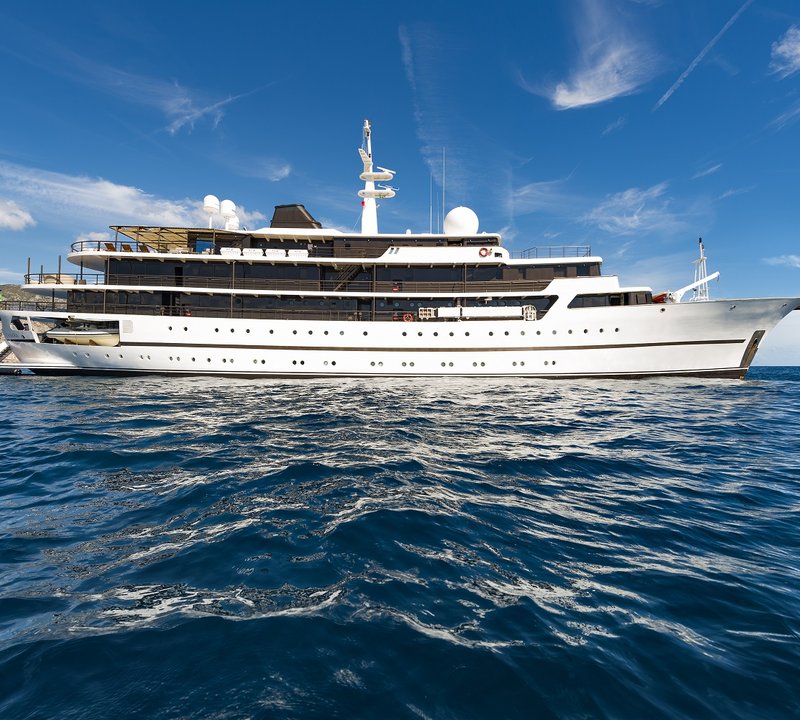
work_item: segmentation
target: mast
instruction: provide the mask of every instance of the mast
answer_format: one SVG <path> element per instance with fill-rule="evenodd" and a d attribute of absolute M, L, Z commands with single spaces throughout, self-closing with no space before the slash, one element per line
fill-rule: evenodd
<path fill-rule="evenodd" d="M 378 231 L 377 210 L 377 199 L 386 199 L 394 197 L 396 193 L 395 189 L 385 185 L 376 185 L 376 181 L 392 181 L 395 171 L 380 167 L 373 169 L 373 161 L 371 139 L 371 126 L 369 120 L 365 119 L 363 129 L 363 137 L 362 146 L 359 150 L 359 154 L 363 163 L 363 171 L 359 178 L 364 181 L 364 189 L 359 191 L 358 196 L 362 198 L 362 208 L 361 233 L 365 235 L 376 235 Z"/>
<path fill-rule="evenodd" d="M 707 272 L 707 259 L 704 253 L 704 245 L 701 237 L 699 240 L 700 257 L 692 263 L 695 265 L 694 276 L 694 281 L 697 285 L 694 291 L 694 295 L 693 300 L 698 301 L 705 301 L 709 300 L 709 294 Z"/>

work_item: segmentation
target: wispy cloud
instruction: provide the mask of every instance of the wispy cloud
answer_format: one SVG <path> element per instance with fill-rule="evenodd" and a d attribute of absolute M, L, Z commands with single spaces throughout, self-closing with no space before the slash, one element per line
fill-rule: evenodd
<path fill-rule="evenodd" d="M 0 228 L 15 231 L 19 231 L 36 224 L 34 219 L 30 213 L 12 200 L 0 198 Z"/>
<path fill-rule="evenodd" d="M 566 180 L 555 180 L 530 183 L 514 189 L 511 195 L 512 211 L 515 216 L 528 214 L 536 212 L 547 212 L 551 214 L 561 214 L 569 208 L 574 208 L 577 199 L 565 190 Z"/>
<path fill-rule="evenodd" d="M 37 215 L 72 219 L 96 225 L 130 222 L 169 226 L 203 226 L 207 221 L 200 202 L 189 199 L 173 200 L 159 197 L 135 187 L 117 184 L 106 179 L 75 176 L 0 162 L 0 187 L 6 194 L 25 199 L 26 203 L 36 210 Z M 243 223 L 263 220 L 264 216 L 259 212 L 250 212 L 240 207 L 238 213 Z"/>
<path fill-rule="evenodd" d="M 728 198 L 748 193 L 754 190 L 756 186 L 752 185 L 751 186 L 735 188 L 731 188 L 722 193 L 718 198 L 720 200 L 728 199 Z"/>
<path fill-rule="evenodd" d="M 237 173 L 244 176 L 266 180 L 273 182 L 278 182 L 290 176 L 292 172 L 292 167 L 290 163 L 276 158 L 255 158 L 229 165 L 235 169 Z"/>
<path fill-rule="evenodd" d="M 722 168 L 723 164 L 721 163 L 715 163 L 717 164 L 710 165 L 700 169 L 692 177 L 692 179 L 697 179 L 711 175 L 717 172 Z"/>
<path fill-rule="evenodd" d="M 621 116 L 605 127 L 601 134 L 603 136 L 609 135 L 609 134 L 618 130 L 625 126 L 627 122 L 627 116 Z"/>
<path fill-rule="evenodd" d="M 653 110 L 657 110 L 672 96 L 710 51 L 730 28 L 753 1 L 754 0 L 745 0 L 745 1 L 721 29 L 701 51 L 667 91 L 661 97 L 654 106 Z"/>
<path fill-rule="evenodd" d="M 641 40 L 636 38 L 621 24 L 619 13 L 611 12 L 601 0 L 584 0 L 578 7 L 575 17 L 575 29 L 579 50 L 577 61 L 568 78 L 552 87 L 542 90 L 531 84 L 520 74 L 518 80 L 522 88 L 531 93 L 546 95 L 558 110 L 579 108 L 594 105 L 637 92 L 643 84 L 651 80 L 656 62 L 654 52 Z"/>
<path fill-rule="evenodd" d="M 18 272 L 10 270 L 4 268 L 0 268 L 0 283 L 9 283 L 18 284 L 22 282 L 23 276 L 22 272 Z"/>
<path fill-rule="evenodd" d="M 471 122 L 469 107 L 459 105 L 460 98 L 454 94 L 450 78 L 459 71 L 458 63 L 463 48 L 450 38 L 444 37 L 429 24 L 400 25 L 398 32 L 402 63 L 411 92 L 416 130 L 422 156 L 437 186 L 441 189 L 446 177 L 446 200 L 448 208 L 480 195 L 489 196 L 492 202 L 500 202 L 505 195 L 510 184 L 510 168 L 515 160 L 507 149 Z M 446 171 L 443 171 L 443 148 L 445 152 Z M 388 156 L 384 161 L 391 168 L 392 160 Z M 465 100 L 472 103 L 471 97 Z"/>
<path fill-rule="evenodd" d="M 771 49 L 771 55 L 770 70 L 782 79 L 794 74 L 800 70 L 800 29 L 793 25 L 787 31 L 780 39 L 772 44 Z"/>
<path fill-rule="evenodd" d="M 779 131 L 800 119 L 800 101 L 796 101 L 786 110 L 769 123 L 768 127 L 772 128 Z"/>
<path fill-rule="evenodd" d="M 13 22 L 12 30 L 19 41 L 2 49 L 45 71 L 79 84 L 98 90 L 128 103 L 155 108 L 166 118 L 168 124 L 162 129 L 173 135 L 185 128 L 192 129 L 199 120 L 208 119 L 215 128 L 223 118 L 225 108 L 232 103 L 263 88 L 221 98 L 213 97 L 210 93 L 190 89 L 176 81 L 152 77 L 123 70 L 108 64 L 95 61 L 76 52 L 35 31 Z"/>
<path fill-rule="evenodd" d="M 661 183 L 646 189 L 631 188 L 619 193 L 607 196 L 604 200 L 583 217 L 584 222 L 595 225 L 600 229 L 612 235 L 623 235 L 644 234 L 657 231 L 662 232 L 673 232 L 683 228 L 683 223 L 678 216 L 670 210 L 670 199 L 666 197 L 667 183 Z"/>
<path fill-rule="evenodd" d="M 800 255 L 782 255 L 771 257 L 763 258 L 764 262 L 770 265 L 779 266 L 785 266 L 797 268 L 800 268 Z"/>

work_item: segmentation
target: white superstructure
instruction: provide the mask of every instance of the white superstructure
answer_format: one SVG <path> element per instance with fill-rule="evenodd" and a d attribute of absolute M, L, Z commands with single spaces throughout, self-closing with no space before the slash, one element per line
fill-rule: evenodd
<path fill-rule="evenodd" d="M 6 341 L 22 364 L 39 373 L 155 373 L 254 376 L 374 376 L 457 375 L 558 377 L 639 377 L 657 375 L 744 376 L 764 335 L 800 303 L 798 298 L 709 300 L 706 263 L 702 245 L 694 283 L 680 290 L 654 297 L 648 287 L 620 287 L 617 277 L 600 275 L 601 260 L 586 247 L 533 249 L 514 259 L 495 234 L 479 233 L 477 216 L 468 208 L 455 208 L 444 221 L 444 234 L 378 234 L 377 202 L 395 196 L 394 171 L 373 165 L 371 127 L 365 121 L 360 195 L 363 204 L 361 233 L 346 233 L 322 228 L 301 205 L 278 206 L 270 227 L 250 232 L 239 229 L 233 202 L 205 196 L 210 228 L 112 227 L 117 237 L 111 242 L 74 242 L 68 258 L 81 272 L 28 274 L 24 287 L 53 299 L 49 309 L 0 312 Z M 226 229 L 213 228 L 214 215 L 222 214 Z M 66 308 L 55 303 L 56 297 L 66 299 Z"/>

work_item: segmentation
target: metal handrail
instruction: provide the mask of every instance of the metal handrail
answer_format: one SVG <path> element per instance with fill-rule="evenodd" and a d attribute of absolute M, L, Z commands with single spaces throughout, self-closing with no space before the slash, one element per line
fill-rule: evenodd
<path fill-rule="evenodd" d="M 591 246 L 587 245 L 575 245 L 573 246 L 537 246 L 526 249 L 513 256 L 518 259 L 546 259 L 576 257 L 591 257 Z"/>
<path fill-rule="evenodd" d="M 513 280 L 440 282 L 392 281 L 354 281 L 326 280 L 227 278 L 197 276 L 135 275 L 113 274 L 107 283 L 104 274 L 31 273 L 25 276 L 25 285 L 99 286 L 166 287 L 182 287 L 193 290 L 202 289 L 281 291 L 296 293 L 309 292 L 328 292 L 332 293 L 351 292 L 396 294 L 445 293 L 459 293 L 538 292 L 544 290 L 551 281 Z"/>

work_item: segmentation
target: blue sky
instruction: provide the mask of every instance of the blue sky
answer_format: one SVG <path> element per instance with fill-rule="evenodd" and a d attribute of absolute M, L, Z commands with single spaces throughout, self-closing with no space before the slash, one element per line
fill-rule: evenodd
<path fill-rule="evenodd" d="M 4 38 L 0 51 L 4 98 L 0 122 L 0 282 L 18 282 L 29 255 L 48 269 L 75 238 L 105 232 L 110 224 L 204 224 L 200 201 L 207 192 L 235 200 L 247 228 L 267 224 L 275 204 L 300 201 L 325 224 L 343 229 L 356 228 L 360 209 L 357 152 L 364 117 L 373 121 L 376 162 L 396 170 L 397 197 L 382 204 L 379 223 L 383 231 L 428 230 L 431 176 L 438 213 L 441 194 L 443 148 L 446 156 L 446 206 L 466 204 L 479 214 L 482 230 L 502 232 L 512 251 L 534 246 L 587 244 L 624 283 L 674 289 L 691 281 L 698 236 L 704 237 L 710 269 L 722 272 L 711 288 L 712 298 L 800 294 L 800 4 L 793 0 L 580 0 L 515 3 L 396 3 L 116 2 L 32 2 L 0 2 Z M 760 361 L 800 363 L 800 314 L 796 312 L 762 350 Z"/>

